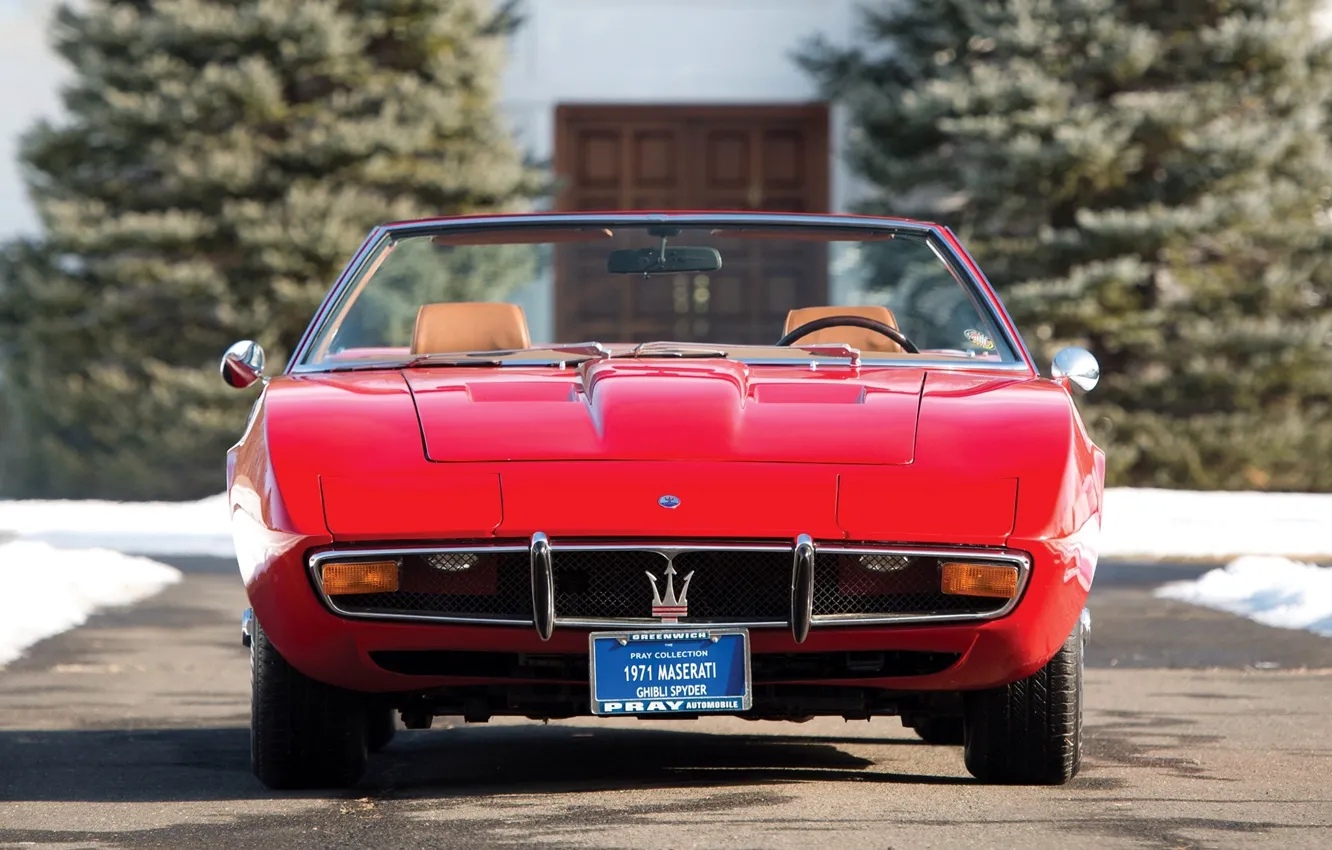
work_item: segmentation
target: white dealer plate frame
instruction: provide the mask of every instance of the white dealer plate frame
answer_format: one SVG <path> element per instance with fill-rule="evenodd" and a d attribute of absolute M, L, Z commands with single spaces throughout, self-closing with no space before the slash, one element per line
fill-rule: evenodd
<path fill-rule="evenodd" d="M 670 630 L 658 628 L 641 629 L 632 631 L 594 632 L 589 633 L 589 677 L 591 712 L 598 716 L 641 716 L 710 714 L 731 715 L 751 709 L 753 699 L 751 654 L 749 630 L 744 628 L 727 628 L 717 629 L 684 627 Z M 706 635 L 702 637 L 684 638 L 680 640 L 698 640 L 737 634 L 741 638 L 744 674 L 743 679 L 744 686 L 740 709 L 717 710 L 713 709 L 670 710 L 646 712 L 605 712 L 600 709 L 601 701 L 596 692 L 596 641 L 602 639 L 631 642 L 647 646 L 667 643 L 659 638 L 643 641 L 633 640 L 637 636 L 646 634 L 655 635 L 675 632 L 687 632 L 691 635 Z M 699 698 L 684 697 L 686 701 Z M 724 698 L 736 698 L 732 695 Z"/>

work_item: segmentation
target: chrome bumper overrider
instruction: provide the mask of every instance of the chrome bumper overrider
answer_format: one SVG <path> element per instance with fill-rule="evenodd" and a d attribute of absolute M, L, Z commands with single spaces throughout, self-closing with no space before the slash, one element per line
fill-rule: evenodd
<path fill-rule="evenodd" d="M 634 629 L 696 627 L 719 628 L 790 628 L 795 642 L 802 644 L 813 626 L 854 626 L 991 620 L 1008 614 L 1020 600 L 1029 578 L 1030 560 L 1022 553 L 999 549 L 857 545 L 834 542 L 817 544 L 804 533 L 790 543 L 647 542 L 611 543 L 552 542 L 547 535 L 538 531 L 525 546 L 510 544 L 478 544 L 336 549 L 317 553 L 309 558 L 310 576 L 324 604 L 337 615 L 361 619 L 534 627 L 542 640 L 548 640 L 556 627 Z M 726 620 L 687 618 L 684 623 L 663 614 L 661 619 L 562 617 L 558 612 L 554 553 L 598 553 L 617 552 L 653 552 L 665 557 L 667 565 L 684 553 L 790 553 L 790 611 L 784 619 Z M 323 592 L 320 565 L 333 560 L 406 557 L 430 555 L 517 555 L 525 552 L 530 562 L 532 617 L 465 616 L 431 611 L 357 611 L 338 606 L 338 599 Z M 816 556 L 825 554 L 915 558 L 960 558 L 1011 564 L 1019 570 L 1017 593 L 1001 607 L 983 612 L 886 613 L 878 614 L 815 614 Z M 664 612 L 675 599 L 673 582 Z"/>

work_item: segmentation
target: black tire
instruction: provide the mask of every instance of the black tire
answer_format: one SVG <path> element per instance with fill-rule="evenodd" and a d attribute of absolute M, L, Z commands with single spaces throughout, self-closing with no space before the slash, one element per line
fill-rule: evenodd
<path fill-rule="evenodd" d="M 367 730 L 367 747 L 370 753 L 377 752 L 389 744 L 394 738 L 396 731 L 395 711 L 391 708 L 376 706 L 369 706 L 366 714 Z"/>
<path fill-rule="evenodd" d="M 1069 781 L 1080 768 L 1082 727 L 1084 644 L 1081 622 L 1048 664 L 1031 676 L 1003 687 L 964 694 L 965 718 L 964 760 L 969 773 L 985 783 L 1055 785 Z"/>
<path fill-rule="evenodd" d="M 962 717 L 929 717 L 918 720 L 912 728 L 925 743 L 936 746 L 961 746 L 964 742 L 964 725 Z"/>
<path fill-rule="evenodd" d="M 367 760 L 367 731 L 366 708 L 361 695 L 313 680 L 293 668 L 273 647 L 257 620 L 251 644 L 252 687 L 251 749 L 253 773 L 266 787 L 277 789 L 345 788 L 354 785 L 364 772 Z"/>

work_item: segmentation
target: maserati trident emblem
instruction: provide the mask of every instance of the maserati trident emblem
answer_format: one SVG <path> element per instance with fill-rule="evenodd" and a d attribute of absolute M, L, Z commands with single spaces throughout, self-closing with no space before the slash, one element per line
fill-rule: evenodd
<path fill-rule="evenodd" d="M 663 623 L 677 623 L 680 617 L 688 616 L 687 592 L 689 584 L 694 574 L 694 570 L 684 577 L 679 597 L 676 597 L 674 585 L 675 570 L 673 564 L 669 562 L 664 576 L 666 589 L 664 598 L 659 589 L 657 579 L 650 571 L 646 572 L 651 584 L 653 593 L 652 616 L 660 618 Z"/>
<path fill-rule="evenodd" d="M 682 501 L 676 496 L 668 494 L 661 496 L 658 500 L 659 505 L 668 509 L 673 509 L 679 506 Z"/>

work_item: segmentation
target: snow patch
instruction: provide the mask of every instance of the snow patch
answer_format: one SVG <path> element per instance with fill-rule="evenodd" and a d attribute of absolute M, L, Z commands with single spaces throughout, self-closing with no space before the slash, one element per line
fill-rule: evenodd
<path fill-rule="evenodd" d="M 1332 494 L 1301 494 L 1250 492 L 1205 492 L 1136 488 L 1113 488 L 1106 490 L 1099 551 L 1102 558 L 1172 559 L 1183 558 L 1225 560 L 1244 555 L 1274 555 L 1310 560 L 1332 558 Z M 99 547 L 145 555 L 196 555 L 234 557 L 227 498 L 224 493 L 195 502 L 0 501 L 0 539 L 7 531 L 22 539 L 37 540 L 65 548 Z"/>
<path fill-rule="evenodd" d="M 1245 555 L 1272 555 L 1308 559 L 1332 558 L 1332 494 L 1241 492 L 1208 492 L 1129 488 L 1110 488 L 1105 491 L 1100 558 L 1159 558 L 1227 559 Z"/>
<path fill-rule="evenodd" d="M 0 579 L 6 591 L 0 594 L 0 667 L 17 658 L 23 650 L 39 641 L 80 625 L 94 612 L 102 609 L 133 604 L 180 580 L 180 571 L 151 560 L 102 549 L 62 550 L 41 542 L 21 540 L 0 544 Z"/>
<path fill-rule="evenodd" d="M 1244 616 L 1264 625 L 1292 629 L 1306 629 L 1332 638 L 1332 567 L 1323 567 L 1276 557 L 1245 556 L 1233 561 L 1223 568 L 1211 570 L 1196 580 L 1166 584 L 1154 592 L 1159 597 L 1172 599 Z"/>
<path fill-rule="evenodd" d="M 45 542 L 61 548 L 97 547 L 143 555 L 185 555 L 234 557 L 227 497 L 221 494 L 194 502 L 40 501 L 0 501 L 0 538 L 8 531 L 21 539 Z"/>

